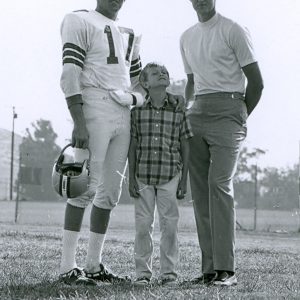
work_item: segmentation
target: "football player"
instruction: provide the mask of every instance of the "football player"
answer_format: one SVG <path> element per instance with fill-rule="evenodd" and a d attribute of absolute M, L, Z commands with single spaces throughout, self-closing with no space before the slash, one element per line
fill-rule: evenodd
<path fill-rule="evenodd" d="M 66 15 L 62 23 L 61 32 L 63 47 L 63 69 L 61 79 L 61 86 L 66 98 L 68 107 L 74 123 L 74 127 L 72 135 L 72 144 L 75 148 L 75 159 L 80 161 L 87 151 L 81 150 L 89 147 L 92 153 L 90 165 L 91 171 L 90 187 L 88 192 L 77 198 L 68 199 L 65 212 L 62 253 L 60 268 L 60 279 L 67 284 L 76 284 L 95 285 L 98 280 L 111 283 L 124 282 L 126 278 L 118 276 L 109 271 L 101 262 L 101 255 L 111 211 L 117 204 L 120 192 L 130 138 L 130 105 L 142 104 L 143 100 L 142 95 L 133 91 L 137 84 L 141 68 L 141 63 L 139 53 L 140 37 L 135 35 L 132 29 L 121 27 L 116 20 L 119 11 L 125 0 L 98 0 L 96 9 L 77 11 Z M 75 260 L 76 251 L 84 210 L 91 200 L 92 206 L 90 220 L 90 231 L 85 271 L 78 267 Z"/>
<path fill-rule="evenodd" d="M 131 29 L 120 26 L 117 21 L 117 14 L 126 0 L 97 0 L 97 6 L 95 10 L 87 10 L 77 11 L 66 15 L 62 23 L 61 32 L 63 47 L 63 69 L 61 77 L 61 84 L 74 125 L 72 136 L 72 144 L 75 148 L 75 158 L 80 162 L 87 154 L 85 149 L 89 148 L 92 154 L 90 164 L 90 184 L 88 192 L 77 198 L 68 199 L 65 212 L 62 252 L 60 268 L 60 277 L 63 282 L 70 284 L 94 285 L 98 282 L 106 282 L 110 283 L 125 282 L 127 278 L 118 276 L 109 271 L 102 263 L 102 251 L 111 211 L 118 204 L 130 139 L 130 105 L 142 105 L 144 98 L 138 91 L 142 91 L 138 83 L 141 66 L 139 51 L 141 38 Z M 90 220 L 90 230 L 85 270 L 77 266 L 75 259 L 76 249 L 84 211 L 91 200 L 92 206 Z M 175 97 L 175 101 L 182 99 Z"/>

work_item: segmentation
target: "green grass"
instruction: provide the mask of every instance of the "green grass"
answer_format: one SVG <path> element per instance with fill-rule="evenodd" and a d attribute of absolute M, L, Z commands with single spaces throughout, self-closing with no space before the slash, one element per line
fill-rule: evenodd
<path fill-rule="evenodd" d="M 222 288 L 201 286 L 193 287 L 185 284 L 170 288 L 162 287 L 156 282 L 149 288 L 136 288 L 130 285 L 103 286 L 86 288 L 82 287 L 70 287 L 57 282 L 59 264 L 61 252 L 61 229 L 64 203 L 55 203 L 51 205 L 44 203 L 21 203 L 19 220 L 18 224 L 14 224 L 14 205 L 5 202 L 0 204 L 0 299 L 140 299 L 300 299 L 300 235 L 296 233 L 288 233 L 241 231 L 237 231 L 237 274 L 239 283 L 236 287 Z M 119 274 L 127 274 L 134 277 L 133 243 L 134 233 L 133 207 L 120 205 L 114 210 L 103 254 L 104 262 L 114 271 Z M 200 275 L 201 265 L 192 207 L 180 207 L 181 216 L 179 229 L 180 251 L 180 261 L 178 267 L 180 281 Z M 84 266 L 87 246 L 88 228 L 88 214 L 86 214 L 78 250 L 77 261 L 80 266 Z M 159 232 L 156 225 L 154 237 L 155 250 L 153 263 L 154 277 L 158 278 L 159 262 Z M 245 224 L 251 228 L 251 215 L 249 212 L 249 225 L 246 221 L 246 212 L 243 211 Z"/>

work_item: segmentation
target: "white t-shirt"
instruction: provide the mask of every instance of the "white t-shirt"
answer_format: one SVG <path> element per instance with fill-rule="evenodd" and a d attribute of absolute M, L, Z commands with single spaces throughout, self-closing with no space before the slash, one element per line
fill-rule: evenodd
<path fill-rule="evenodd" d="M 195 91 L 195 95 L 207 94 L 217 92 L 236 92 L 245 93 L 245 77 L 241 68 L 256 61 L 250 36 L 248 31 L 233 21 L 224 17 L 217 12 L 211 19 L 204 23 L 199 22 L 185 31 L 182 35 L 180 41 L 180 46 L 185 72 L 188 74 L 194 74 Z"/>
<path fill-rule="evenodd" d="M 138 81 L 138 76 L 141 71 L 141 64 L 139 54 L 141 36 L 135 36 L 133 30 L 118 26 L 117 22 L 106 17 L 92 9 L 91 11 L 78 11 L 66 15 L 61 26 L 61 34 L 63 46 L 63 70 L 61 78 L 61 86 L 66 98 L 81 93 L 82 89 L 89 87 L 94 87 L 109 90 L 129 90 L 133 80 Z"/>

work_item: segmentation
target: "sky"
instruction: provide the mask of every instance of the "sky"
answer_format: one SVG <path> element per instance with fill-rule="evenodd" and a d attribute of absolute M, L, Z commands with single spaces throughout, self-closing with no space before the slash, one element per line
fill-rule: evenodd
<path fill-rule="evenodd" d="M 15 121 L 15 132 L 23 136 L 27 128 L 31 128 L 31 123 L 41 118 L 52 122 L 54 130 L 58 135 L 57 143 L 62 147 L 71 136 L 72 122 L 59 83 L 62 68 L 61 53 L 60 24 L 65 14 L 73 10 L 82 9 L 95 9 L 96 0 L 18 0 L 14 1 L 3 1 L 0 12 L 1 62 L 0 85 L 1 89 L 0 128 L 11 130 L 13 105 L 19 117 Z M 300 124 L 300 99 L 298 92 L 300 81 L 300 0 L 217 0 L 217 11 L 245 26 L 250 30 L 258 61 L 264 80 L 265 87 L 261 101 L 248 120 L 248 136 L 244 145 L 250 148 L 258 148 L 268 151 L 258 162 L 263 166 L 288 167 L 298 162 L 299 158 Z M 175 80 L 186 79 L 179 51 L 179 38 L 183 31 L 197 22 L 197 18 L 189 0 L 127 0 L 119 14 L 120 24 L 134 29 L 136 33 L 142 33 L 142 43 L 141 56 L 144 66 L 147 62 L 154 61 L 162 63 L 168 68 L 171 77 Z"/>

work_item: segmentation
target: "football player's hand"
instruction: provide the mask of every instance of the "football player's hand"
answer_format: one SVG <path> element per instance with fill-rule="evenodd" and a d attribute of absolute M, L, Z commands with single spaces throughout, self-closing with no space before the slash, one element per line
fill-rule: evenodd
<path fill-rule="evenodd" d="M 89 134 L 87 129 L 85 125 L 83 125 L 77 126 L 75 124 L 73 129 L 72 136 L 72 146 L 76 148 L 78 148 L 87 149 L 89 145 Z"/>
<path fill-rule="evenodd" d="M 144 98 L 143 95 L 137 92 L 128 92 L 121 90 L 113 90 L 115 91 L 110 91 L 109 94 L 113 100 L 124 106 L 128 106 L 132 105 L 137 106 L 142 106 L 144 102 Z"/>
<path fill-rule="evenodd" d="M 140 196 L 139 191 L 139 187 L 135 178 L 130 178 L 129 181 L 129 192 L 130 196 L 134 198 L 138 198 Z"/>
<path fill-rule="evenodd" d="M 168 93 L 170 103 L 174 106 L 176 107 L 175 110 L 176 111 L 184 111 L 186 110 L 185 103 L 185 98 L 181 95 L 175 95 Z"/>
<path fill-rule="evenodd" d="M 178 200 L 180 200 L 184 199 L 185 196 L 187 191 L 186 183 L 181 180 L 179 181 L 181 182 L 179 182 L 176 195 Z"/>

